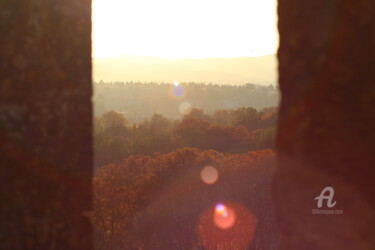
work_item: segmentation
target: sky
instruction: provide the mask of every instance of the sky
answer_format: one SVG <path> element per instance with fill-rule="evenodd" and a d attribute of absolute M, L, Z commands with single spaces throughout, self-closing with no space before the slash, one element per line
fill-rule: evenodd
<path fill-rule="evenodd" d="M 98 58 L 114 57 L 122 55 L 150 56 L 168 58 L 213 58 L 258 56 L 270 54 L 275 54 L 278 46 L 278 40 L 276 6 L 276 0 L 93 0 L 93 14 L 92 18 L 93 24 L 93 57 Z"/>

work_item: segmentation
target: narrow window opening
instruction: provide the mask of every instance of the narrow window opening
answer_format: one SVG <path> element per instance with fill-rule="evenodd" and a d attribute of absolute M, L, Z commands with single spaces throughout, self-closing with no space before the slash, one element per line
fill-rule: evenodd
<path fill-rule="evenodd" d="M 95 172 L 94 179 L 94 208 L 91 218 L 95 231 L 95 249 L 277 249 L 277 235 L 270 192 L 270 188 L 275 158 L 274 145 L 279 97 L 277 78 L 276 51 L 278 44 L 276 1 L 237 0 L 233 1 L 163 0 L 155 1 L 141 0 L 137 1 L 93 0 L 93 80 Z"/>

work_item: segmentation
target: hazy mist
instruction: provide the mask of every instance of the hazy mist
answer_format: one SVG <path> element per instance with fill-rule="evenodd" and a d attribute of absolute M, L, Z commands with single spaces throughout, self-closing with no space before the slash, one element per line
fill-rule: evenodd
<path fill-rule="evenodd" d="M 175 81 L 184 82 L 201 82 L 221 84 L 239 85 L 247 83 L 264 84 L 277 84 L 277 64 L 275 55 L 266 55 L 268 56 L 252 57 L 224 58 L 190 59 L 168 59 L 155 57 L 133 56 L 122 56 L 110 58 L 93 58 L 94 75 L 93 75 L 94 81 L 126 81 L 157 82 L 171 82 Z"/>

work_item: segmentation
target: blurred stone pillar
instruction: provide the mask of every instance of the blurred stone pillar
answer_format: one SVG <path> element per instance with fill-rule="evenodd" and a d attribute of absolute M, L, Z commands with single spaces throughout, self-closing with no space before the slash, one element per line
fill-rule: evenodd
<path fill-rule="evenodd" d="M 0 249 L 70 249 L 91 250 L 91 227 L 86 213 L 91 209 L 92 133 L 91 80 L 91 0 L 70 0 L 58 1 L 36 0 L 0 0 Z"/>
<path fill-rule="evenodd" d="M 274 182 L 274 194 L 281 237 L 280 250 L 338 249 L 349 250 L 374 249 L 375 245 L 375 178 L 375 58 L 375 0 L 311 0 L 307 1 L 295 0 L 279 0 L 278 12 L 279 16 L 280 46 L 278 53 L 279 67 L 279 82 L 282 95 L 277 143 L 279 158 L 279 165 Z M 327 185 L 335 190 L 333 201 L 337 201 L 334 207 L 328 208 L 325 200 L 322 208 L 318 208 L 316 198 Z M 312 209 L 343 211 L 342 215 L 314 215 Z"/>

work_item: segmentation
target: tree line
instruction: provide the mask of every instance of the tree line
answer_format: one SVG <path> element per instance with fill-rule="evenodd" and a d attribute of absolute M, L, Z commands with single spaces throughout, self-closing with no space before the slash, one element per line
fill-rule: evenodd
<path fill-rule="evenodd" d="M 183 84 L 186 92 L 183 100 L 176 100 L 167 95 L 173 83 L 158 83 L 150 82 L 146 83 L 138 82 L 107 82 L 101 81 L 93 83 L 94 93 L 93 101 L 94 105 L 95 116 L 99 116 L 108 111 L 113 110 L 123 113 L 129 122 L 134 123 L 142 122 L 144 118 L 149 118 L 156 113 L 160 114 L 170 119 L 180 119 L 182 116 L 176 105 L 186 101 L 196 108 L 205 110 L 205 112 L 212 115 L 216 110 L 223 109 L 236 109 L 242 107 L 253 107 L 258 110 L 262 109 L 266 107 L 278 105 L 279 97 L 279 89 L 273 85 L 258 85 L 249 83 L 244 85 L 222 85 L 191 82 Z"/>
<path fill-rule="evenodd" d="M 269 107 L 258 111 L 253 108 L 241 108 L 230 110 L 219 110 L 210 115 L 206 114 L 203 110 L 193 108 L 189 114 L 178 120 L 169 119 L 159 114 L 154 114 L 150 119 L 146 118 L 140 124 L 130 124 L 124 114 L 114 111 L 109 111 L 95 119 L 94 139 L 95 159 L 95 169 L 110 163 L 119 163 L 128 156 L 135 155 L 151 155 L 156 152 L 165 153 L 172 152 L 178 148 L 189 147 L 199 148 L 205 150 L 214 150 L 225 153 L 240 153 L 260 149 L 274 149 L 274 137 L 276 128 L 277 112 L 277 107 Z"/>

